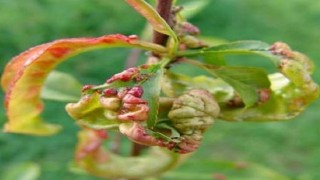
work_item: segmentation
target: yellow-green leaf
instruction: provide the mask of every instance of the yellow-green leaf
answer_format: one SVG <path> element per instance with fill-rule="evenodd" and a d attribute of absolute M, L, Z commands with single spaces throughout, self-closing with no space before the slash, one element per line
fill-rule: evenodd
<path fill-rule="evenodd" d="M 130 5 L 139 13 L 144 17 L 145 17 L 155 30 L 161 33 L 174 37 L 176 37 L 175 33 L 162 17 L 158 14 L 156 10 L 144 0 L 126 0 L 126 2 Z"/>
<path fill-rule="evenodd" d="M 2 86 L 6 93 L 5 102 L 6 113 L 9 120 L 5 126 L 5 131 L 10 132 L 31 134 L 40 135 L 48 135 L 56 133 L 60 128 L 59 126 L 46 123 L 44 123 L 40 115 L 43 109 L 43 104 L 41 100 L 40 95 L 43 85 L 48 75 L 57 65 L 70 57 L 83 52 L 100 48 L 123 47 L 134 47 L 154 51 L 160 53 L 164 53 L 167 51 L 164 47 L 151 43 L 140 41 L 134 36 L 126 36 L 119 34 L 112 35 L 107 35 L 96 38 L 75 38 L 58 40 L 45 44 L 34 47 L 22 53 L 11 60 L 6 66 L 1 80 Z"/>
<path fill-rule="evenodd" d="M 189 60 L 185 60 L 185 62 L 189 63 L 202 68 L 206 70 L 213 75 L 220 78 L 234 88 L 238 92 L 246 106 L 247 107 L 253 106 L 259 100 L 258 95 L 258 89 L 270 89 L 270 82 L 268 78 L 267 74 L 264 70 L 260 68 L 248 67 L 244 67 L 222 66 L 215 66 L 207 64 L 203 64 L 195 61 Z"/>

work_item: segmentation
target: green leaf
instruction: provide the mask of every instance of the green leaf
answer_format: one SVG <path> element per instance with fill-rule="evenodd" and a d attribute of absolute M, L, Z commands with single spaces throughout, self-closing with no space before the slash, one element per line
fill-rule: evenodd
<path fill-rule="evenodd" d="M 190 1 L 184 2 L 180 5 L 184 8 L 183 9 L 181 12 L 182 16 L 186 18 L 191 18 L 196 15 L 204 9 L 210 2 L 210 0 L 200 0 L 196 1 Z"/>
<path fill-rule="evenodd" d="M 266 43 L 259 41 L 235 41 L 237 42 L 233 42 L 216 46 L 215 46 L 205 49 L 204 53 L 213 52 L 221 52 L 236 53 L 241 52 L 245 53 L 248 52 L 263 51 L 267 51 L 270 47 L 270 45 Z"/>
<path fill-rule="evenodd" d="M 79 102 L 75 103 L 70 103 L 66 105 L 66 110 L 70 116 L 74 119 L 80 124 L 89 127 L 93 129 L 109 129 L 118 127 L 120 123 L 119 120 L 115 119 L 108 119 L 105 114 L 112 114 L 110 113 L 116 114 L 116 112 L 114 112 L 114 113 L 109 110 L 107 110 L 103 107 L 99 101 L 100 96 L 97 92 L 92 94 L 84 95 L 80 100 Z"/>
<path fill-rule="evenodd" d="M 14 164 L 10 166 L 6 169 L 5 173 L 1 175 L 2 178 L 0 179 L 5 180 L 35 180 L 39 178 L 40 174 L 40 167 L 38 164 L 34 163 L 20 163 L 18 164 Z"/>
<path fill-rule="evenodd" d="M 148 134 L 156 138 L 156 139 L 160 139 L 167 142 L 171 142 L 172 140 L 170 137 L 160 132 L 153 131 L 149 129 L 147 131 Z"/>
<path fill-rule="evenodd" d="M 191 79 L 190 77 L 179 73 L 175 73 L 169 70 L 166 70 L 164 74 L 162 85 L 162 90 L 167 96 L 172 97 L 176 97 L 180 95 L 187 90 L 187 89 L 190 85 Z"/>
<path fill-rule="evenodd" d="M 218 63 L 221 62 L 221 56 L 227 55 L 230 54 L 237 54 L 239 55 L 244 54 L 242 55 L 249 54 L 254 54 L 266 57 L 273 61 L 274 63 L 278 64 L 280 60 L 279 56 L 272 54 L 269 50 L 271 46 L 269 44 L 259 41 L 236 41 L 238 42 L 233 42 L 219 45 L 204 49 L 198 50 L 182 51 L 177 53 L 178 55 L 185 56 L 201 56 L 205 58 L 206 58 L 206 62 L 211 62 L 211 64 L 218 64 L 214 62 L 217 55 L 218 57 Z"/>
<path fill-rule="evenodd" d="M 259 99 L 258 98 L 258 90 L 261 89 L 269 89 L 270 87 L 270 83 L 268 79 L 267 74 L 264 70 L 259 68 L 241 67 L 232 67 L 227 66 L 217 69 L 213 69 L 208 67 L 209 72 L 210 72 L 215 75 L 222 79 L 233 87 L 239 94 L 247 107 L 253 106 Z"/>
<path fill-rule="evenodd" d="M 176 129 L 171 125 L 167 124 L 167 122 L 165 121 L 163 122 L 159 122 L 161 123 L 157 124 L 157 128 L 164 129 L 166 129 L 170 131 L 171 133 L 170 138 L 179 138 L 180 136 L 180 134 L 177 129 Z M 170 123 L 173 121 L 169 121 Z"/>
<path fill-rule="evenodd" d="M 164 178 L 169 180 L 182 179 L 197 179 L 201 180 L 216 179 L 225 179 L 240 180 L 247 179 L 252 180 L 256 179 L 267 180 L 271 179 L 280 180 L 290 180 L 286 175 L 282 174 L 271 168 L 258 164 L 246 162 L 217 161 L 203 159 L 201 160 L 190 160 L 186 162 L 180 170 L 179 169 L 169 172 L 164 175 Z M 201 168 L 201 172 L 197 172 L 196 170 L 200 170 Z M 197 165 L 195 168 L 195 164 Z"/>
<path fill-rule="evenodd" d="M 205 55 L 204 56 L 204 61 L 205 63 L 219 66 L 226 65 L 226 61 L 225 60 L 224 55 L 221 54 L 209 53 Z"/>
<path fill-rule="evenodd" d="M 173 152 L 165 148 L 157 147 L 151 147 L 146 150 L 142 156 L 137 156 L 133 157 L 123 156 L 113 153 L 107 149 L 103 145 L 103 139 L 97 135 L 95 131 L 88 129 L 83 129 L 78 135 L 79 139 L 76 151 L 76 161 L 77 165 L 85 170 L 91 174 L 96 175 L 102 178 L 115 179 L 119 179 L 123 178 L 130 179 L 143 179 L 149 177 L 158 176 L 172 169 L 178 165 L 185 156 Z"/>
<path fill-rule="evenodd" d="M 162 83 L 162 90 L 167 96 L 171 97 L 175 97 L 179 96 L 188 90 L 193 89 L 204 89 L 208 90 L 211 94 L 213 94 L 217 102 L 224 102 L 230 99 L 231 99 L 234 94 L 234 89 L 227 83 L 220 78 L 215 78 L 207 76 L 202 75 L 200 76 L 196 76 L 192 78 L 186 75 L 178 73 L 173 72 L 169 70 L 168 69 L 165 73 L 164 79 Z"/>
<path fill-rule="evenodd" d="M 142 84 L 144 90 L 143 99 L 146 99 L 148 103 L 149 109 L 150 107 L 147 123 L 148 128 L 153 129 L 157 121 L 158 112 L 159 106 L 159 98 L 161 90 L 161 82 L 163 74 L 163 67 L 160 65 L 155 65 L 157 66 L 152 66 L 152 69 L 148 69 L 150 72 L 151 73 L 153 74 L 151 78 L 150 78 L 145 82 Z"/>
<path fill-rule="evenodd" d="M 205 64 L 190 60 L 185 60 L 185 62 L 195 65 L 202 68 L 206 70 L 213 75 L 223 80 L 233 87 L 239 94 L 243 100 L 247 108 L 248 107 L 253 106 L 258 100 L 258 89 L 270 89 L 270 82 L 268 78 L 267 74 L 262 68 L 242 67 L 220 66 L 216 66 Z"/>
<path fill-rule="evenodd" d="M 47 78 L 44 84 L 44 86 L 41 93 L 41 98 L 51 100 L 66 102 L 71 102 L 76 101 L 80 98 L 82 85 L 75 78 L 69 74 L 57 71 L 52 71 Z"/>
<path fill-rule="evenodd" d="M 224 39 L 219 38 L 210 36 L 204 36 L 200 35 L 198 38 L 206 44 L 210 45 L 208 46 L 210 47 L 220 45 L 229 43 L 230 42 Z"/>
<path fill-rule="evenodd" d="M 173 38 L 168 40 L 173 43 L 169 43 L 169 52 L 170 56 L 175 54 L 178 47 L 178 38 L 176 34 L 170 26 L 159 14 L 153 7 L 144 0 L 126 0 L 126 2 L 130 5 L 148 21 L 154 29 L 156 31 L 169 36 Z"/>
<path fill-rule="evenodd" d="M 59 64 L 71 57 L 81 53 L 100 48 L 123 47 L 132 47 L 144 49 L 160 53 L 166 53 L 167 51 L 165 47 L 151 43 L 140 41 L 135 37 L 120 35 L 122 34 L 115 34 L 94 38 L 79 38 L 63 39 L 44 44 L 34 47 L 15 57 L 6 65 L 1 81 L 3 89 L 6 91 L 5 106 L 7 115 L 9 120 L 5 127 L 6 132 L 24 133 L 28 134 L 43 135 L 50 135 L 56 133 L 60 128 L 60 126 L 44 123 L 40 116 L 43 106 L 40 96 L 41 90 L 46 78 L 51 71 Z"/>
<path fill-rule="evenodd" d="M 200 62 L 184 60 L 185 61 L 208 70 L 217 77 L 219 77 L 232 86 L 240 95 L 244 100 L 246 104 L 246 108 L 239 108 L 221 107 L 220 119 L 231 121 L 273 121 L 290 119 L 298 115 L 312 102 L 319 97 L 320 87 L 313 81 L 311 76 L 313 68 L 313 64 L 308 57 L 298 52 L 291 50 L 287 44 L 281 42 L 277 42 L 271 45 L 258 41 L 240 41 L 211 47 L 206 49 L 185 51 L 176 53 L 181 56 L 199 56 L 205 59 L 205 62 L 213 65 L 204 65 Z M 220 68 L 220 66 L 215 66 L 220 60 L 214 55 L 223 56 L 229 54 L 244 55 L 251 54 L 265 57 L 274 62 L 280 73 L 275 73 L 281 79 L 279 88 L 279 80 L 272 78 L 274 75 L 268 76 L 271 83 L 270 87 L 266 80 L 265 72 L 257 69 L 253 70 L 238 70 L 234 68 L 230 69 Z M 261 94 L 267 100 L 254 106 L 258 96 L 256 91 L 259 87 L 263 89 L 266 87 L 272 91 Z M 251 76 L 244 81 L 239 78 L 246 78 L 246 76 Z M 262 84 L 258 84 L 260 80 Z"/>
<path fill-rule="evenodd" d="M 126 2 L 130 5 L 139 13 L 144 17 L 145 17 L 155 30 L 159 32 L 170 36 L 174 38 L 175 39 L 177 39 L 176 34 L 166 22 L 158 13 L 153 7 L 144 0 L 126 0 Z"/>

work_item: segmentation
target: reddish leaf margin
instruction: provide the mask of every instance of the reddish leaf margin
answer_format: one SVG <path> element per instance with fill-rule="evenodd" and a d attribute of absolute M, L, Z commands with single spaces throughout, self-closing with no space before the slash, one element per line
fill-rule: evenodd
<path fill-rule="evenodd" d="M 80 53 L 100 48 L 121 47 L 134 47 L 154 51 L 158 53 L 166 53 L 166 48 L 152 43 L 140 41 L 138 39 L 135 35 L 130 36 L 126 36 L 119 34 L 113 34 L 95 38 L 77 38 L 63 39 L 40 45 L 32 48 L 13 58 L 5 67 L 1 80 L 2 86 L 6 93 L 5 100 L 5 105 L 7 116 L 9 120 L 3 129 L 7 132 L 21 133 L 39 135 L 50 135 L 56 133 L 61 127 L 53 124 L 45 123 L 40 116 L 43 109 L 43 103 L 40 97 L 41 90 L 44 82 L 49 73 L 60 63 L 69 58 Z"/>

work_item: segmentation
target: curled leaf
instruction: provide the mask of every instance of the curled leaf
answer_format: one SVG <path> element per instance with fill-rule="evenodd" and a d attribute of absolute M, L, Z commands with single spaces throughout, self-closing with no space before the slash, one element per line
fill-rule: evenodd
<path fill-rule="evenodd" d="M 79 102 L 75 103 L 70 103 L 66 105 L 66 110 L 71 117 L 76 120 L 79 124 L 95 129 L 105 129 L 118 127 L 120 123 L 118 119 L 116 110 L 120 107 L 120 101 L 117 99 L 112 97 L 108 98 L 102 97 L 97 93 L 92 93 L 94 94 L 83 95 Z M 115 110 L 114 107 L 118 107 Z"/>
<path fill-rule="evenodd" d="M 195 61 L 189 60 L 185 60 L 185 62 L 195 65 L 202 68 L 206 70 L 210 73 L 226 82 L 231 86 L 238 92 L 247 108 L 254 105 L 258 102 L 259 98 L 258 94 L 260 89 L 269 89 L 270 85 L 269 79 L 267 78 L 267 74 L 264 70 L 260 68 L 248 67 L 244 67 L 222 66 L 216 66 L 207 64 L 203 64 Z"/>
<path fill-rule="evenodd" d="M 148 134 L 146 128 L 144 128 L 140 123 L 136 123 L 122 123 L 119 127 L 120 132 L 125 135 L 132 141 L 136 143 L 148 146 L 160 146 L 163 144 L 161 140 L 159 140 L 152 136 Z"/>
<path fill-rule="evenodd" d="M 180 155 L 160 147 L 151 147 L 148 151 L 144 156 L 134 157 L 123 157 L 115 154 L 103 148 L 102 144 L 105 138 L 101 138 L 96 131 L 87 129 L 83 129 L 78 135 L 79 141 L 76 152 L 76 161 L 77 165 L 87 170 L 91 174 L 101 177 L 106 178 L 127 178 L 142 179 L 146 177 L 151 177 L 157 176 L 173 168 L 177 165 L 179 161 L 182 156 Z"/>
<path fill-rule="evenodd" d="M 319 86 L 312 80 L 311 75 L 313 68 L 312 62 L 304 55 L 298 52 L 291 50 L 289 46 L 281 42 L 277 42 L 268 48 L 268 52 L 277 62 L 279 73 L 275 73 L 268 76 L 271 83 L 271 92 L 260 91 L 260 98 L 262 101 L 255 106 L 244 110 L 227 108 L 220 114 L 221 119 L 236 121 L 242 120 L 247 121 L 270 121 L 290 119 L 298 115 L 311 103 L 319 97 Z M 268 100 L 264 102 L 266 95 Z"/>
<path fill-rule="evenodd" d="M 70 57 L 80 53 L 99 48 L 122 47 L 136 47 L 161 53 L 165 53 L 166 49 L 164 47 L 154 44 L 140 41 L 135 37 L 117 34 L 113 35 L 108 35 L 96 38 L 77 38 L 57 40 L 50 43 L 40 45 L 22 53 L 14 58 L 6 65 L 1 81 L 3 89 L 6 91 L 5 106 L 9 121 L 5 126 L 5 132 L 11 132 L 42 135 L 48 135 L 56 133 L 60 128 L 59 126 L 45 123 L 42 120 L 39 116 L 43 108 L 43 104 L 40 98 L 41 90 L 45 80 L 54 67 Z"/>
<path fill-rule="evenodd" d="M 319 86 L 313 81 L 311 76 L 313 69 L 313 63 L 308 57 L 298 52 L 291 50 L 287 44 L 281 42 L 277 42 L 272 45 L 258 41 L 240 41 L 219 45 L 204 49 L 178 52 L 179 55 L 186 56 L 201 56 L 205 58 L 214 58 L 205 62 L 210 64 L 203 64 L 199 62 L 190 62 L 193 64 L 208 70 L 208 69 L 218 77 L 220 77 L 239 93 L 240 97 L 235 95 L 234 99 L 225 103 L 220 103 L 221 108 L 220 119 L 231 121 L 270 121 L 290 119 L 298 115 L 311 103 L 319 97 Z M 233 67 L 222 67 L 222 73 L 218 71 L 221 66 L 214 66 L 215 62 L 223 56 L 230 54 L 234 54 L 238 55 L 249 54 L 257 55 L 265 57 L 273 62 L 279 70 L 279 73 L 270 74 L 267 79 L 266 73 L 258 72 L 257 69 L 253 71 L 245 68 L 239 71 L 232 71 Z M 242 85 L 244 83 L 252 87 L 250 88 Z M 246 103 L 246 108 L 243 108 L 243 103 Z M 269 88 L 268 81 L 271 83 Z M 215 56 L 219 56 L 217 60 Z M 223 68 L 226 68 L 224 73 Z M 242 89 L 242 94 L 240 89 Z"/>
<path fill-rule="evenodd" d="M 80 123 L 95 129 L 110 128 L 117 126 L 119 123 L 146 122 L 149 128 L 153 128 L 158 119 L 159 99 L 161 87 L 161 80 L 163 69 L 162 64 L 156 64 L 152 65 L 143 65 L 138 67 L 130 68 L 114 75 L 105 82 L 107 83 L 96 86 L 85 86 L 83 94 L 80 101 L 76 103 L 69 103 L 66 108 L 70 116 L 72 117 Z M 164 61 L 163 65 L 168 61 Z"/>
<path fill-rule="evenodd" d="M 182 153 L 189 153 L 195 151 L 200 145 L 201 139 L 202 141 L 203 134 L 208 127 L 213 124 L 214 120 L 218 116 L 220 112 L 220 108 L 218 104 L 209 92 L 205 90 L 198 89 L 194 89 L 178 97 L 173 103 L 172 108 L 168 115 L 168 117 L 173 121 L 173 126 L 178 130 L 181 135 L 179 138 L 180 142 L 176 144 L 173 148 L 173 150 Z"/>

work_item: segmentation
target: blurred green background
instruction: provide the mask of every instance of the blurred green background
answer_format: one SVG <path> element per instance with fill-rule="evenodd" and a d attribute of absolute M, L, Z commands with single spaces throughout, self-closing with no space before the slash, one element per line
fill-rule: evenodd
<path fill-rule="evenodd" d="M 291 121 L 275 123 L 231 123 L 219 121 L 206 133 L 206 137 L 200 149 L 183 165 L 166 175 L 163 179 L 215 179 L 227 177 L 229 179 L 285 179 L 281 174 L 291 179 L 305 180 L 310 179 L 320 179 L 320 132 L 319 113 L 320 101 L 316 100 L 303 114 Z M 131 34 L 139 34 L 146 21 L 122 1 L 94 0 L 0 0 L 0 73 L 9 59 L 32 46 L 61 38 L 88 36 L 97 36 L 114 33 Z M 301 51 L 311 57 L 316 65 L 316 71 L 313 76 L 320 83 L 320 55 L 319 51 L 320 29 L 320 1 L 308 0 L 270 0 L 266 1 L 248 0 L 212 0 L 200 13 L 189 20 L 199 27 L 205 36 L 212 36 L 232 41 L 239 40 L 259 40 L 271 43 L 277 41 L 287 42 L 293 49 Z M 78 129 L 71 118 L 64 111 L 64 103 L 48 102 L 43 117 L 52 122 L 61 124 L 65 127 L 62 132 L 52 137 L 37 137 L 0 133 L 0 179 L 18 179 L 13 176 L 18 172 L 27 170 L 30 176 L 40 174 L 39 179 L 51 180 L 76 178 L 80 180 L 97 179 L 86 175 L 80 175 L 70 170 L 69 166 L 76 142 L 76 133 Z M 58 69 L 67 72 L 71 72 L 80 79 L 83 83 L 98 84 L 102 82 L 108 77 L 124 68 L 124 62 L 129 52 L 126 48 L 125 49 L 102 50 L 75 57 L 59 66 Z M 2 103 L 0 113 L 0 127 L 4 124 L 6 119 Z M 0 93 L 0 100 L 3 100 L 4 93 Z M 178 2 L 190 2 L 181 0 Z"/>

